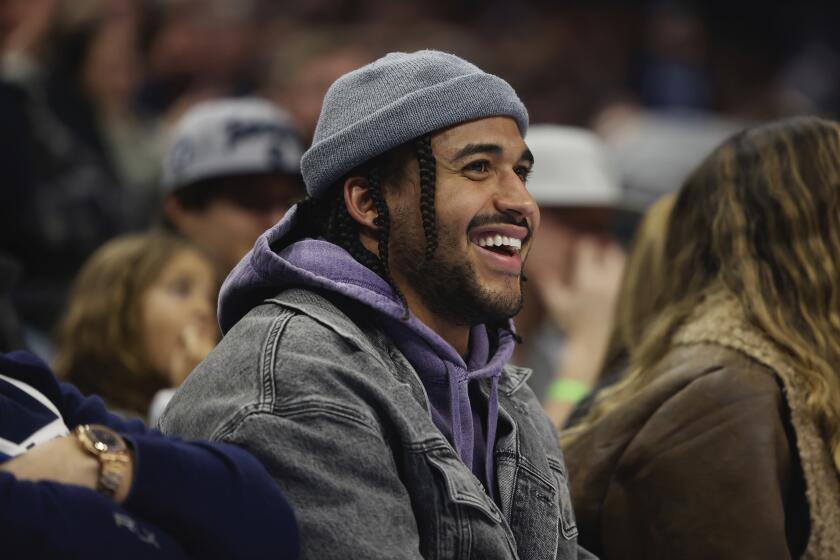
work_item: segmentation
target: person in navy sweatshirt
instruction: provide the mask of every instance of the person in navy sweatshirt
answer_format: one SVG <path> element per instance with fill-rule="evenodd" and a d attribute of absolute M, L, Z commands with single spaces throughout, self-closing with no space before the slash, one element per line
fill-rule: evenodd
<path fill-rule="evenodd" d="M 223 443 L 185 442 L 146 428 L 140 420 L 126 421 L 108 412 L 99 397 L 83 397 L 74 386 L 59 382 L 44 362 L 26 351 L 0 354 L 0 555 L 5 559 L 30 558 L 118 558 L 122 559 L 245 558 L 266 557 L 289 559 L 298 557 L 298 532 L 292 508 L 262 466 L 243 449 Z"/>

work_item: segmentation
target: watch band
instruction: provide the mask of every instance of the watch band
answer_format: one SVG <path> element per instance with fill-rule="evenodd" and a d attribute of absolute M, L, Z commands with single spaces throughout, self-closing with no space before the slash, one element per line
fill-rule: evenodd
<path fill-rule="evenodd" d="M 108 497 L 113 498 L 122 481 L 130 465 L 130 457 L 127 445 L 121 436 L 106 426 L 92 424 L 94 425 L 80 425 L 75 428 L 74 434 L 84 450 L 96 457 L 100 465 L 99 475 L 97 485 L 97 490 Z"/>
<path fill-rule="evenodd" d="M 97 488 L 98 491 L 113 499 L 117 491 L 128 468 L 129 459 L 126 452 L 118 454 L 107 454 L 99 455 L 100 465 L 100 473 Z"/>

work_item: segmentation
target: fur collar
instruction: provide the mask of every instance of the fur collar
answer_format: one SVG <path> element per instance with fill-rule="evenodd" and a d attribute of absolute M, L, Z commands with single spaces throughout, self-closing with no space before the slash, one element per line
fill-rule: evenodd
<path fill-rule="evenodd" d="M 674 345 L 684 344 L 712 343 L 739 351 L 773 370 L 783 382 L 784 394 L 791 412 L 791 421 L 796 434 L 798 450 L 806 483 L 806 491 L 810 514 L 810 532 L 808 544 L 802 559 L 840 559 L 840 481 L 829 452 L 821 436 L 816 421 L 806 413 L 805 402 L 806 390 L 796 375 L 785 353 L 756 328 L 749 324 L 741 306 L 733 295 L 722 290 L 708 294 L 689 319 L 678 331 L 673 340 Z"/>

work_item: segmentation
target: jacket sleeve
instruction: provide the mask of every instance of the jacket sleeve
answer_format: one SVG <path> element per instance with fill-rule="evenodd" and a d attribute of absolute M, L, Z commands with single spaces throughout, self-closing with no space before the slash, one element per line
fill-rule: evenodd
<path fill-rule="evenodd" d="M 134 480 L 128 496 L 122 505 L 128 511 L 163 528 L 178 540 L 191 557 L 228 559 L 261 557 L 269 550 L 278 559 L 297 558 L 299 546 L 296 520 L 291 507 L 261 464 L 243 449 L 223 443 L 189 442 L 166 436 L 136 420 L 124 420 L 107 412 L 101 400 L 95 397 L 82 397 L 74 387 L 64 384 L 62 388 L 65 417 L 71 427 L 83 423 L 102 423 L 123 434 L 134 450 Z"/>
<path fill-rule="evenodd" d="M 408 494 L 398 476 L 392 453 L 378 429 L 370 425 L 353 410 L 336 402 L 314 401 L 298 402 L 294 410 L 289 409 L 279 414 L 271 412 L 256 413 L 247 417 L 224 439 L 245 447 L 262 461 L 297 509 L 304 558 L 420 559 L 419 534 Z M 283 442 L 274 448 L 270 442 Z"/>
<path fill-rule="evenodd" d="M 678 558 L 682 560 L 759 558 L 767 560 L 791 558 L 786 537 L 785 508 L 792 482 L 790 448 L 783 423 L 783 401 L 780 389 L 771 375 L 752 369 L 736 372 L 723 369 L 698 378 L 664 403 L 631 441 L 618 464 L 607 490 L 599 526 L 604 558 Z"/>
<path fill-rule="evenodd" d="M 101 558 L 144 559 L 184 559 L 188 557 L 178 542 L 154 525 L 133 515 L 107 498 L 92 490 L 78 486 L 47 482 L 18 481 L 11 473 L 0 472 L 0 544 L 4 558 L 61 558 L 72 559 Z"/>

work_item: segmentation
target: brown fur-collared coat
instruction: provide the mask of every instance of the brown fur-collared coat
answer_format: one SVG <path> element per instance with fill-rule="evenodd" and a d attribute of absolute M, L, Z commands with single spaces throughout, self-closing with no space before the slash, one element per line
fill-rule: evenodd
<path fill-rule="evenodd" d="M 840 559 L 840 485 L 828 449 L 814 421 L 805 412 L 805 390 L 782 351 L 748 323 L 734 298 L 720 293 L 707 298 L 674 337 L 671 349 L 656 367 L 660 371 L 652 383 L 593 424 L 564 449 L 582 545 L 605 560 L 618 559 Z"/>

